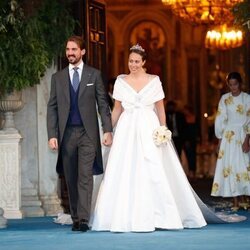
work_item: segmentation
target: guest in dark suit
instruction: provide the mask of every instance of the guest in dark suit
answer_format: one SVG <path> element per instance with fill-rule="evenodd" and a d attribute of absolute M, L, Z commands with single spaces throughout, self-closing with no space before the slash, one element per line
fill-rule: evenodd
<path fill-rule="evenodd" d="M 196 178 L 196 155 L 197 135 L 197 129 L 196 118 L 193 109 L 193 107 L 187 104 L 184 108 L 184 112 L 186 120 L 186 127 L 185 140 L 184 151 L 185 151 L 188 163 L 188 170 L 189 168 L 188 176 L 191 180 L 195 180 Z"/>
<path fill-rule="evenodd" d="M 178 111 L 177 110 L 176 103 L 173 101 L 168 101 L 166 105 L 166 115 L 167 125 L 170 130 L 171 130 L 172 134 L 172 138 L 178 154 L 181 159 L 181 153 L 184 146 L 185 138 L 185 133 L 186 123 L 185 116 L 182 112 Z"/>
<path fill-rule="evenodd" d="M 69 195 L 70 210 L 73 223 L 72 230 L 85 232 L 89 229 L 88 225 L 90 213 L 93 184 L 93 174 L 99 174 L 103 173 L 101 148 L 100 141 L 98 120 L 96 104 L 100 115 L 104 133 L 103 138 L 103 144 L 107 146 L 112 144 L 112 133 L 111 116 L 106 93 L 100 71 L 83 63 L 82 58 L 86 52 L 84 42 L 81 37 L 73 36 L 68 39 L 66 46 L 66 56 L 69 62 L 68 66 L 62 70 L 52 75 L 51 84 L 51 90 L 47 108 L 47 127 L 49 143 L 49 147 L 54 150 L 58 149 L 59 153 L 57 168 L 57 173 L 64 173 Z"/>

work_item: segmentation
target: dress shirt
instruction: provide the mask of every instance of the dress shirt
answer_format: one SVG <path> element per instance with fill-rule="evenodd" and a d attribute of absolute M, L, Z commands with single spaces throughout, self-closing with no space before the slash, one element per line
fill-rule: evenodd
<path fill-rule="evenodd" d="M 77 66 L 70 64 L 69 65 L 69 72 L 71 84 L 72 84 L 73 80 L 74 68 L 76 67 L 78 68 L 77 71 L 79 75 L 79 80 L 81 83 L 81 81 L 82 72 L 84 64 L 83 61 Z"/>

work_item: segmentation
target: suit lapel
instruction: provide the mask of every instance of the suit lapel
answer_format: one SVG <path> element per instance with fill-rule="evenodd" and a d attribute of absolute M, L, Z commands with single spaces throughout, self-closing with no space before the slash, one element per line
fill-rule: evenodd
<path fill-rule="evenodd" d="M 69 88 L 70 80 L 69 73 L 69 69 L 67 66 L 62 72 L 61 77 L 61 81 L 60 81 L 62 86 L 62 90 L 65 96 L 67 101 L 68 101 L 69 104 L 70 102 L 70 95 Z"/>
<path fill-rule="evenodd" d="M 80 82 L 79 97 L 81 96 L 84 91 L 86 87 L 88 82 L 89 82 L 89 79 L 91 75 L 89 68 L 86 64 L 84 64 L 82 72 L 81 80 Z"/>

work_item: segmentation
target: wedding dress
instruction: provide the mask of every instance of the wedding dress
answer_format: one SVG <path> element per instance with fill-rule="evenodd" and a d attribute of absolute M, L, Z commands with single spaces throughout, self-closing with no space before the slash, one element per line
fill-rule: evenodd
<path fill-rule="evenodd" d="M 124 110 L 119 119 L 116 127 L 112 146 L 110 151 L 104 178 L 101 184 L 92 216 L 92 230 L 103 231 L 126 232 L 130 231 L 137 232 L 144 232 L 153 231 L 157 228 L 168 229 L 199 228 L 205 226 L 207 222 L 223 222 L 209 208 L 202 203 L 191 187 L 182 168 L 175 150 L 171 142 L 161 146 L 155 146 L 153 139 L 153 131 L 160 126 L 155 108 L 154 103 L 164 98 L 164 94 L 159 77 L 155 77 L 141 90 L 137 93 L 124 79 L 124 75 L 120 75 L 115 82 L 113 98 L 120 101 Z"/>
<path fill-rule="evenodd" d="M 119 75 L 116 81 L 113 95 L 114 99 L 121 101 L 123 109 L 124 109 L 117 123 L 114 134 L 113 143 L 109 153 L 105 153 L 108 157 L 104 156 L 104 163 L 107 159 L 104 178 L 99 177 L 95 177 L 95 182 L 93 196 L 93 209 L 90 224 L 92 230 L 101 231 L 126 232 L 147 232 L 154 231 L 156 228 L 173 230 L 186 228 L 199 228 L 204 226 L 208 223 L 224 223 L 225 221 L 238 221 L 246 219 L 240 216 L 233 217 L 221 218 L 217 215 L 201 201 L 192 188 L 187 179 L 179 160 L 173 145 L 170 140 L 167 144 L 156 146 L 153 141 L 153 131 L 160 126 L 155 108 L 154 103 L 165 98 L 160 79 L 156 75 L 143 89 L 137 92 L 124 80 L 124 75 Z"/>

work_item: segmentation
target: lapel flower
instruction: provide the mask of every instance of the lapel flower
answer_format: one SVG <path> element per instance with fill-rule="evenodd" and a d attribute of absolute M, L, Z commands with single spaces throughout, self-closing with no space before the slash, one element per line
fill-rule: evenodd
<path fill-rule="evenodd" d="M 167 142 L 171 140 L 172 134 L 172 132 L 165 126 L 161 126 L 159 127 L 153 131 L 153 140 L 156 146 L 161 146 L 162 144 L 166 144 Z"/>

